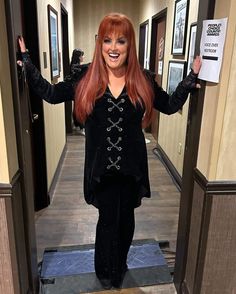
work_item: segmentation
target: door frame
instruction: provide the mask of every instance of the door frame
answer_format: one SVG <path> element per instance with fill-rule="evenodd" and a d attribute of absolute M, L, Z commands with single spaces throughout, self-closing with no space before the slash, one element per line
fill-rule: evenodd
<path fill-rule="evenodd" d="M 22 2 L 18 0 L 5 0 L 5 7 L 7 34 L 8 42 L 11 82 L 12 82 L 12 93 L 16 136 L 18 159 L 20 180 L 19 181 L 20 184 L 18 194 L 11 198 L 14 229 L 14 235 L 16 247 L 17 264 L 18 268 L 20 288 L 22 293 L 27 290 L 36 293 L 39 286 L 37 263 L 37 259 L 34 216 L 34 203 L 33 199 L 34 189 L 34 178 L 31 146 L 32 140 L 32 124 L 30 121 L 29 97 L 24 96 L 23 84 L 24 86 L 22 71 L 17 67 L 16 63 L 18 56 L 17 51 L 17 34 L 22 32 L 23 27 L 22 20 Z M 21 231 L 22 235 L 20 237 L 17 231 Z M 17 18 L 15 14 L 17 12 Z"/>
<path fill-rule="evenodd" d="M 186 270 L 188 251 L 191 218 L 194 183 L 194 170 L 197 164 L 198 151 L 200 136 L 201 125 L 206 83 L 205 81 L 201 81 L 201 89 L 190 96 L 188 116 L 187 122 L 186 139 L 184 157 L 180 205 L 177 241 L 174 278 L 174 283 L 178 294 L 179 293 L 188 293 L 184 287 L 185 283 L 184 282 Z M 195 56 L 199 55 L 202 26 L 203 20 L 208 19 L 212 19 L 214 16 L 215 0 L 199 0 L 199 4 L 198 17 L 197 21 L 198 25 L 196 37 L 195 50 Z"/>

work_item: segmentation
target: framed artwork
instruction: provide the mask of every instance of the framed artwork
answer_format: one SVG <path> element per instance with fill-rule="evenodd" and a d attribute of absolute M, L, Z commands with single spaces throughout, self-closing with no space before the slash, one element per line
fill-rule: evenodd
<path fill-rule="evenodd" d="M 59 77 L 60 75 L 60 66 L 59 51 L 58 32 L 58 16 L 57 12 L 52 6 L 48 5 L 48 16 L 49 36 L 49 43 L 50 55 L 51 75 L 51 79 L 54 80 L 54 79 Z"/>
<path fill-rule="evenodd" d="M 167 84 L 167 93 L 170 95 L 174 92 L 178 84 L 182 81 L 185 76 L 185 72 L 186 62 L 184 61 L 169 61 L 168 73 Z"/>
<path fill-rule="evenodd" d="M 187 26 L 188 12 L 189 0 L 177 0 L 175 1 L 174 20 L 173 32 L 172 41 L 172 52 L 170 52 L 174 55 L 184 55 L 185 51 L 185 46 L 186 36 Z"/>
<path fill-rule="evenodd" d="M 197 25 L 198 24 L 195 23 L 191 24 L 190 29 L 189 45 L 188 52 L 188 54 L 187 68 L 187 72 L 188 74 L 191 69 L 191 68 L 194 58 L 195 45 L 196 39 Z"/>

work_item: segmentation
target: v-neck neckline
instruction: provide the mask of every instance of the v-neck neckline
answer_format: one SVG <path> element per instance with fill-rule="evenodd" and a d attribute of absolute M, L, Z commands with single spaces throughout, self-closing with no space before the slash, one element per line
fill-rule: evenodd
<path fill-rule="evenodd" d="M 125 84 L 123 87 L 120 93 L 117 97 L 114 96 L 108 84 L 107 87 L 108 91 L 114 100 L 118 100 L 122 95 L 125 91 Z"/>

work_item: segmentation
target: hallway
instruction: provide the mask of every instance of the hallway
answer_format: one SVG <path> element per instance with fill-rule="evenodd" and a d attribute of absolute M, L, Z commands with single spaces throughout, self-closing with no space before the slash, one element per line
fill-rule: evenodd
<path fill-rule="evenodd" d="M 83 173 L 84 151 L 84 137 L 75 134 L 67 137 L 67 148 L 58 179 L 51 204 L 48 208 L 36 213 L 36 225 L 38 256 L 38 261 L 42 260 L 43 253 L 45 248 L 63 246 L 94 243 L 95 237 L 95 230 L 97 218 L 97 210 L 92 206 L 86 204 L 83 197 Z M 147 134 L 146 137 L 152 141 L 147 145 L 149 165 L 149 170 L 152 193 L 152 199 L 144 199 L 141 207 L 136 210 L 136 226 L 134 239 L 147 239 L 166 240 L 170 241 L 171 250 L 175 250 L 178 219 L 179 201 L 180 194 L 170 178 L 165 168 L 152 151 L 155 146 L 155 142 L 151 136 Z M 151 293 L 170 294 L 175 293 L 174 285 L 161 285 L 134 289 L 122 290 L 121 293 Z M 109 293 L 112 291 L 105 291 L 101 293 Z"/>

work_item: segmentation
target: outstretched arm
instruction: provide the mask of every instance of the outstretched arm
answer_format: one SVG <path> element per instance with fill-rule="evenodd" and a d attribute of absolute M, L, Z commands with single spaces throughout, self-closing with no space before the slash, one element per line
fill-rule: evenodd
<path fill-rule="evenodd" d="M 69 80 L 65 82 L 60 82 L 53 85 L 43 78 L 38 69 L 34 66 L 26 49 L 25 43 L 23 37 L 19 37 L 19 44 L 22 56 L 22 62 L 20 61 L 17 62 L 18 64 L 23 66 L 23 70 L 25 70 L 26 75 L 29 85 L 34 92 L 40 97 L 50 103 L 55 104 L 70 100 L 73 100 L 74 96 L 74 80 Z"/>
<path fill-rule="evenodd" d="M 197 76 L 200 70 L 201 66 L 201 60 L 200 56 L 198 56 L 194 59 L 191 71 L 185 79 L 179 83 L 175 91 L 170 95 L 166 92 L 160 87 L 159 87 L 155 81 L 153 82 L 155 98 L 154 96 L 154 102 L 153 104 L 154 108 L 166 114 L 172 114 L 178 111 L 183 106 L 187 99 L 190 92 L 197 88 L 200 88 L 200 84 L 197 83 Z"/>

